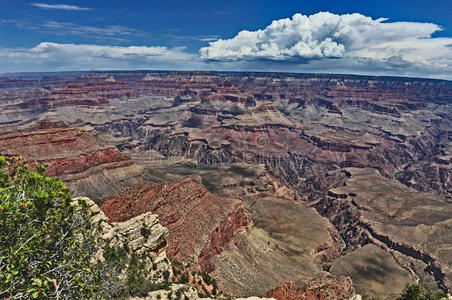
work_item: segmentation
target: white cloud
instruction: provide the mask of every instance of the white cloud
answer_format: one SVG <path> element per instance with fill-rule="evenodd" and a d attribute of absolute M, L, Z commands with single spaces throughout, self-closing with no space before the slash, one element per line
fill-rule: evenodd
<path fill-rule="evenodd" d="M 440 72 L 452 72 L 452 50 L 449 46 L 452 42 L 452 38 L 431 38 L 432 34 L 442 29 L 439 25 L 429 23 L 407 22 L 389 22 L 385 18 L 375 19 L 356 13 L 352 14 L 337 15 L 327 12 L 320 12 L 313 15 L 307 16 L 300 14 L 296 14 L 291 18 L 276 20 L 264 29 L 253 31 L 243 30 L 231 39 L 221 39 L 209 43 L 209 47 L 204 47 L 199 50 L 202 59 L 227 62 L 247 62 L 259 60 L 281 61 L 296 64 L 302 63 L 310 66 L 323 65 L 315 60 L 326 60 L 333 66 L 343 66 L 343 62 L 352 62 L 356 65 L 368 66 L 381 64 L 380 68 L 395 68 L 394 62 L 398 61 L 403 67 L 436 69 Z M 357 71 L 363 70 L 361 66 Z"/>
<path fill-rule="evenodd" d="M 28 20 L 13 20 L 1 20 L 0 23 L 11 24 L 19 28 L 31 30 L 43 33 L 61 36 L 65 36 L 69 35 L 94 39 L 97 41 L 122 42 L 126 42 L 131 37 L 147 37 L 147 33 L 133 28 L 120 25 L 109 25 L 101 27 L 82 25 L 70 22 L 59 22 L 51 20 L 43 22 L 32 22 Z"/>
<path fill-rule="evenodd" d="M 94 27 L 60 22 L 50 22 L 38 24 L 22 23 L 13 20 L 7 21 L 21 27 L 40 31 L 59 32 L 66 35 L 76 35 L 89 36 L 97 40 L 88 44 L 61 44 L 44 42 L 31 49 L 21 48 L 0 48 L 0 72 L 84 70 L 97 69 L 155 69 L 249 71 L 343 73 L 440 78 L 452 80 L 452 37 L 433 38 L 432 34 L 440 30 L 440 26 L 430 23 L 402 22 L 390 22 L 385 19 L 373 19 L 360 14 L 338 15 L 327 13 L 318 13 L 310 16 L 295 14 L 292 18 L 273 21 L 267 28 L 255 31 L 242 31 L 230 39 L 218 39 L 216 35 L 180 36 L 166 35 L 165 39 L 189 46 L 191 41 L 209 41 L 209 46 L 201 48 L 198 54 L 181 47 L 175 48 L 160 46 L 122 46 L 100 45 L 107 41 L 111 44 L 117 42 L 126 43 L 124 39 L 136 36 L 144 37 L 146 34 L 135 29 L 119 26 Z"/>
<path fill-rule="evenodd" d="M 39 25 L 33 25 L 43 32 L 48 32 L 57 35 L 67 35 L 82 36 L 100 39 L 120 39 L 119 36 L 145 36 L 145 33 L 135 29 L 129 27 L 118 25 L 111 25 L 103 27 L 88 26 L 67 22 L 48 21 Z"/>
<path fill-rule="evenodd" d="M 55 9 L 59 10 L 78 11 L 84 11 L 93 10 L 93 8 L 80 7 L 75 5 L 59 4 L 55 4 L 37 3 L 31 3 L 30 5 L 40 8 L 45 9 Z"/>
<path fill-rule="evenodd" d="M 219 39 L 219 36 L 215 35 L 202 35 L 200 36 L 199 36 L 192 38 L 198 41 L 205 42 L 210 42 L 215 41 Z"/>
<path fill-rule="evenodd" d="M 91 57 L 116 58 L 128 58 L 132 56 L 139 56 L 144 58 L 148 57 L 157 58 L 171 58 L 175 59 L 182 58 L 186 58 L 187 54 L 183 53 L 181 48 L 169 49 L 166 47 L 156 46 L 152 47 L 142 46 L 131 46 L 127 47 L 119 46 L 92 45 L 86 44 L 62 44 L 47 42 L 43 42 L 29 51 L 36 54 L 37 53 L 50 57 L 54 55 L 55 53 L 61 55 L 77 55 L 75 56 L 85 55 Z"/>
<path fill-rule="evenodd" d="M 106 69 L 164 69 L 187 68 L 195 68 L 194 64 L 198 59 L 197 54 L 192 54 L 186 53 L 183 47 L 170 48 L 159 46 L 131 46 L 127 47 L 119 46 L 94 45 L 86 44 L 63 44 L 43 42 L 31 49 L 0 49 L 0 64 L 4 72 L 21 71 L 75 70 Z"/>

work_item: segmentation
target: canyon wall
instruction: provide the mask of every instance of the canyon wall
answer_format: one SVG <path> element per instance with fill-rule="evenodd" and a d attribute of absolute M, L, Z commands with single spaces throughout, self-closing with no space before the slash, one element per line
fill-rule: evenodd
<path fill-rule="evenodd" d="M 452 85 L 450 81 L 408 78 L 313 74 L 116 71 L 106 72 L 35 74 L 0 77 L 0 150 L 1 154 L 20 155 L 32 166 L 41 163 L 47 165 L 47 174 L 61 177 L 76 195 L 89 196 L 99 204 L 112 222 L 124 222 L 147 212 L 155 213 L 168 229 L 168 256 L 183 263 L 191 263 L 191 269 L 211 272 L 222 289 L 238 296 L 263 295 L 279 286 L 280 295 L 294 295 L 302 291 L 285 282 L 293 281 L 295 286 L 304 286 L 327 275 L 350 276 L 354 287 L 365 296 L 391 297 L 380 291 L 387 289 L 395 296 L 405 281 L 392 286 L 383 280 L 378 288 L 368 286 L 366 282 L 379 280 L 375 274 L 368 274 L 360 269 L 363 264 L 373 265 L 362 249 L 371 249 L 384 264 L 388 279 L 404 273 L 409 280 L 446 291 L 451 290 L 449 223 L 452 198 Z M 347 262 L 357 260 L 356 266 Z"/>

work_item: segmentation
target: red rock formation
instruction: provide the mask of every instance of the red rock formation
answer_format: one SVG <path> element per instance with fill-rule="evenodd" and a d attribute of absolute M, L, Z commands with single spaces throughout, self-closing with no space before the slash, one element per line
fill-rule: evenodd
<path fill-rule="evenodd" d="M 330 277 L 318 279 L 308 284 L 306 288 L 297 287 L 294 282 L 288 282 L 268 292 L 266 296 L 280 300 L 336 300 L 347 299 L 355 295 L 355 291 L 352 285 L 352 280 L 348 277 L 341 277 Z"/>
<path fill-rule="evenodd" d="M 133 162 L 126 156 L 120 153 L 117 148 L 100 144 L 97 139 L 83 131 L 70 128 L 47 129 L 34 131 L 26 131 L 13 134 L 0 135 L 0 153 L 11 155 L 20 155 L 24 157 L 26 163 L 33 167 L 39 164 L 43 164 L 47 166 L 46 174 L 50 176 L 58 176 L 62 178 L 64 182 L 70 183 L 73 191 L 77 194 L 77 186 L 80 182 L 83 186 L 83 191 L 85 196 L 92 196 L 90 193 L 90 187 L 85 184 L 95 175 L 100 176 L 108 170 L 109 173 L 116 175 L 118 180 L 125 179 L 121 174 L 121 170 L 127 169 L 133 166 Z M 98 190 L 96 194 L 105 192 L 104 187 L 101 182 L 93 183 Z"/>
<path fill-rule="evenodd" d="M 209 272 L 213 271 L 214 267 L 213 265 L 209 264 L 210 259 L 221 252 L 223 247 L 229 242 L 238 231 L 248 226 L 251 222 L 251 218 L 249 214 L 245 211 L 241 202 L 240 201 L 228 215 L 225 219 L 223 219 L 218 227 L 210 234 L 209 241 L 201 251 L 200 256 L 199 254 L 198 262 L 202 270 Z"/>
<path fill-rule="evenodd" d="M 243 208 L 240 201 L 216 196 L 208 192 L 203 185 L 191 178 L 186 178 L 178 182 L 139 184 L 133 187 L 122 191 L 115 197 L 105 202 L 101 208 L 112 222 L 124 221 L 147 211 L 151 211 L 158 214 L 162 224 L 169 229 L 168 244 L 168 256 L 184 261 L 195 261 L 205 248 L 201 261 L 206 264 L 209 258 L 221 251 L 223 244 L 228 242 L 237 231 L 250 223 L 250 217 Z"/>
<path fill-rule="evenodd" d="M 120 167 L 129 166 L 133 164 L 128 158 L 119 152 L 117 148 L 113 147 L 103 149 L 90 151 L 75 157 L 64 157 L 60 158 L 34 161 L 30 162 L 31 167 L 37 164 L 45 164 L 47 167 L 46 174 L 50 176 L 63 176 L 71 174 L 78 174 L 86 171 L 94 167 L 115 163 L 120 163 L 113 166 L 105 166 L 106 169 L 116 168 Z M 73 181 L 73 179 L 67 181 Z"/>
<path fill-rule="evenodd" d="M 51 176 L 61 176 L 83 172 L 90 168 L 104 164 L 122 162 L 126 165 L 133 164 L 126 156 L 122 154 L 114 147 L 106 147 L 99 144 L 96 139 L 84 132 L 70 128 L 63 129 L 51 129 L 11 134 L 0 136 L 0 152 L 11 155 L 22 155 L 30 165 L 44 164 L 48 167 L 47 174 Z"/>

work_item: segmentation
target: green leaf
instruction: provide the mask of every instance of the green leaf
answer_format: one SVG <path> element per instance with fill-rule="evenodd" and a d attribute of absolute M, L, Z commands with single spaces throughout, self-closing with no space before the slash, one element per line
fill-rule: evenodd
<path fill-rule="evenodd" d="M 43 286 L 42 285 L 42 281 L 40 279 L 36 278 L 33 279 L 34 284 L 38 286 L 39 287 Z"/>

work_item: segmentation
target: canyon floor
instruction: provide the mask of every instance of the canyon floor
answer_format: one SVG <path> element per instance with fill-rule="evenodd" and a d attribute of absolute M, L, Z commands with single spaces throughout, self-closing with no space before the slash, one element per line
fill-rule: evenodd
<path fill-rule="evenodd" d="M 452 291 L 452 82 L 426 79 L 317 74 L 113 71 L 107 72 L 0 74 L 0 154 L 5 155 L 21 155 L 29 165 L 46 164 L 48 175 L 61 177 L 75 196 L 89 197 L 94 200 L 111 222 L 125 222 L 149 212 L 158 215 L 160 223 L 168 229 L 166 252 L 170 260 L 182 264 L 190 270 L 207 272 L 216 279 L 221 290 L 235 297 L 270 296 L 280 299 L 302 299 L 300 293 L 316 293 L 321 290 L 337 299 L 347 299 L 353 289 L 364 298 L 394 299 L 408 283 L 418 282 L 427 287 L 448 292 Z"/>

